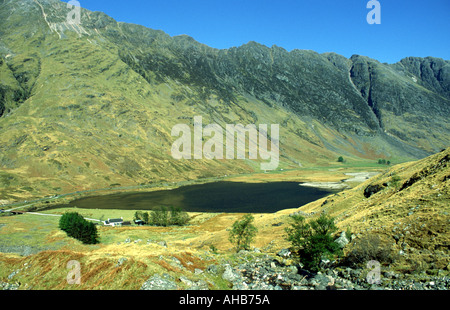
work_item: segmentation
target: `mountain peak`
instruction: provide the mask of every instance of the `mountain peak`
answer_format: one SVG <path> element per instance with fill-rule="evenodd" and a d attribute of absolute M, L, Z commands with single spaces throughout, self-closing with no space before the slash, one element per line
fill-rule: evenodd
<path fill-rule="evenodd" d="M 407 58 L 394 65 L 386 65 L 365 56 L 354 55 L 349 59 L 335 53 L 320 54 L 314 51 L 297 49 L 289 52 L 275 45 L 269 47 L 254 41 L 228 50 L 218 50 L 207 46 L 186 35 L 172 37 L 160 30 L 154 30 L 138 25 L 117 22 L 106 14 L 82 9 L 82 25 L 67 24 L 67 5 L 56 0 L 1 1 L 0 22 L 0 75 L 0 129 L 0 179 L 30 188 L 37 174 L 43 188 L 62 188 L 74 191 L 81 187 L 106 187 L 117 183 L 130 185 L 167 180 L 247 173 L 254 171 L 253 161 L 176 161 L 169 155 L 173 141 L 170 129 L 177 124 L 192 125 L 193 116 L 202 116 L 206 124 L 280 124 L 281 168 L 295 168 L 299 165 L 326 165 L 342 155 L 361 161 L 382 158 L 405 160 L 424 157 L 444 147 L 450 136 L 448 121 L 450 103 L 448 62 L 433 58 Z M 79 174 L 79 179 L 64 177 Z"/>

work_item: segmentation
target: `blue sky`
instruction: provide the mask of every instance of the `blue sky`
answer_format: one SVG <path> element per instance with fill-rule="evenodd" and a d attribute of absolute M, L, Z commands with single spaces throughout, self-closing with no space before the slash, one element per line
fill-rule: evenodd
<path fill-rule="evenodd" d="M 335 52 L 346 57 L 356 54 L 368 56 L 382 62 L 393 63 L 409 56 L 427 57 L 432 56 L 450 60 L 450 0 L 378 0 L 381 5 L 381 24 L 369 25 L 365 19 L 370 10 L 366 7 L 368 0 L 157 0 L 129 0 L 125 1 L 97 0 L 78 0 L 83 8 L 95 11 L 102 11 L 118 21 L 138 24 L 154 29 L 160 29 L 172 36 L 186 34 L 200 42 L 215 48 L 227 48 L 255 41 L 268 46 L 277 45 L 288 50 L 297 49 L 313 50 L 319 52 Z"/>

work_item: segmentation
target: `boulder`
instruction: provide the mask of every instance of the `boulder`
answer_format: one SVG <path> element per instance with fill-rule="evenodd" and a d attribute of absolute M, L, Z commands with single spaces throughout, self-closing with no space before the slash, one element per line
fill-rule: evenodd
<path fill-rule="evenodd" d="M 240 279 L 241 276 L 235 271 L 233 269 L 230 265 L 227 265 L 226 264 L 224 273 L 222 274 L 222 278 L 227 281 L 232 282 L 232 283 Z"/>
<path fill-rule="evenodd" d="M 347 232 L 343 231 L 338 239 L 337 239 L 334 241 L 338 244 L 341 249 L 343 248 L 350 242 L 346 235 L 346 233 Z"/>
<path fill-rule="evenodd" d="M 289 257 L 291 254 L 291 252 L 287 249 L 283 249 L 281 250 L 276 254 L 279 256 L 285 258 Z"/>
<path fill-rule="evenodd" d="M 144 283 L 140 289 L 141 290 L 175 290 L 179 288 L 177 286 L 173 279 L 169 275 L 165 274 L 161 276 L 162 275 L 155 274 L 145 282 Z"/>

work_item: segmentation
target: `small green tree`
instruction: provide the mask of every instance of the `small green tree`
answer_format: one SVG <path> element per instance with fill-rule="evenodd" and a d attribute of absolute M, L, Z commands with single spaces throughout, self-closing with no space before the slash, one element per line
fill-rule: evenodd
<path fill-rule="evenodd" d="M 87 221 L 85 221 L 81 223 L 81 227 L 80 234 L 78 239 L 84 243 L 85 244 L 96 244 L 100 241 L 98 241 L 99 237 L 97 229 L 94 223 Z"/>
<path fill-rule="evenodd" d="M 148 212 L 144 212 L 142 215 L 142 222 L 143 220 L 145 224 L 148 224 L 149 223 L 149 219 L 150 217 Z"/>
<path fill-rule="evenodd" d="M 398 175 L 394 174 L 391 178 L 390 183 L 394 188 L 396 191 L 400 187 L 400 183 L 401 179 Z"/>
<path fill-rule="evenodd" d="M 238 253 L 241 249 L 248 250 L 257 232 L 257 228 L 253 224 L 254 217 L 250 214 L 245 214 L 242 219 L 237 221 L 233 223 L 232 228 L 229 234 L 229 242 L 236 244 L 236 249 Z"/>
<path fill-rule="evenodd" d="M 338 159 L 338 162 L 343 163 L 344 161 L 344 159 L 341 155 Z"/>
<path fill-rule="evenodd" d="M 188 214 L 180 209 L 181 208 L 176 208 L 172 207 L 170 211 L 170 221 L 169 219 L 170 225 L 181 226 L 185 225 L 189 220 L 190 218 Z"/>
<path fill-rule="evenodd" d="M 186 224 L 190 219 L 189 215 L 185 212 L 178 208 L 173 207 L 168 210 L 162 206 L 159 210 L 153 210 L 150 215 L 149 222 L 151 225 L 160 226 L 182 226 Z"/>
<path fill-rule="evenodd" d="M 306 223 L 304 216 L 296 215 L 292 217 L 293 221 L 290 227 L 286 228 L 287 235 L 286 240 L 290 242 L 294 251 L 296 251 L 305 267 L 313 271 L 317 271 L 322 258 L 330 258 L 340 252 L 340 247 L 334 240 L 333 234 L 338 230 L 334 223 L 334 219 L 323 214 L 316 220 Z"/>

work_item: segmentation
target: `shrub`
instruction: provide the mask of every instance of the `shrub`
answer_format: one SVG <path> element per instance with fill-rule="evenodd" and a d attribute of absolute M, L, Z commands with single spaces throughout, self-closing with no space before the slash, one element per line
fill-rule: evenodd
<path fill-rule="evenodd" d="M 318 271 L 320 263 L 323 258 L 330 258 L 334 255 L 339 254 L 341 250 L 338 244 L 334 240 L 333 234 L 338 230 L 334 223 L 334 218 L 323 215 L 307 224 L 304 217 L 299 215 L 292 216 L 293 222 L 290 227 L 286 228 L 287 236 L 286 240 L 290 242 L 293 248 L 293 252 L 296 252 L 300 257 L 300 259 L 306 268 L 312 271 Z"/>
<path fill-rule="evenodd" d="M 256 235 L 257 229 L 253 224 L 254 217 L 250 214 L 245 214 L 242 219 L 237 221 L 233 223 L 231 230 L 229 234 L 229 242 L 236 244 L 236 250 L 238 253 L 241 249 L 248 250 L 253 239 Z"/>
<path fill-rule="evenodd" d="M 59 224 L 59 228 L 67 233 L 68 236 L 79 240 L 85 244 L 95 244 L 99 243 L 99 238 L 97 229 L 94 223 L 90 222 L 86 220 L 79 214 L 75 212 L 71 212 L 69 213 L 65 213 L 60 219 Z"/>
<path fill-rule="evenodd" d="M 400 183 L 401 179 L 398 175 L 394 174 L 391 178 L 390 182 L 388 183 L 393 186 L 396 191 L 400 186 Z"/>
<path fill-rule="evenodd" d="M 388 242 L 384 242 L 379 235 L 373 234 L 369 234 L 358 240 L 356 240 L 350 245 L 350 249 L 349 253 L 345 256 L 344 262 L 349 265 L 356 267 L 364 265 L 368 262 L 372 260 L 376 260 L 381 264 L 386 264 L 393 263 L 395 259 L 392 248 Z"/>
<path fill-rule="evenodd" d="M 338 159 L 338 162 L 343 163 L 344 161 L 344 159 L 341 155 Z"/>

